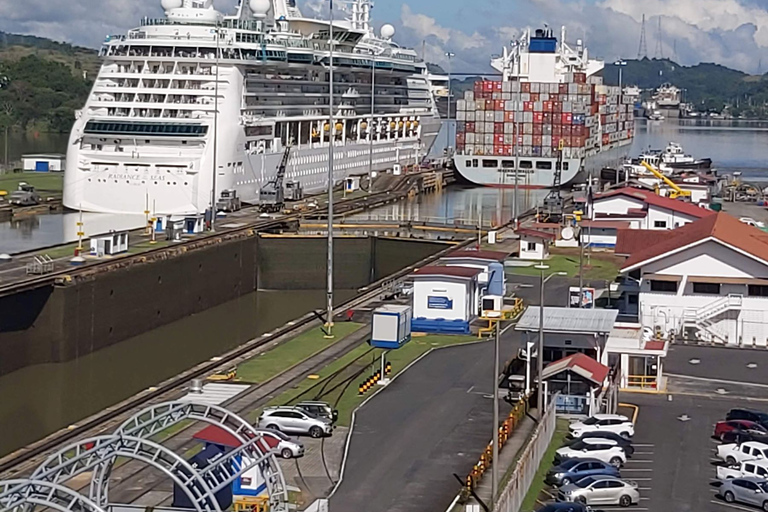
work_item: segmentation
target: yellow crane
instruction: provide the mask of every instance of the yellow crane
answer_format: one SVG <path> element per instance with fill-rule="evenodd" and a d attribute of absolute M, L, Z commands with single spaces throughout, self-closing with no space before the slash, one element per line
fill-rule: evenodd
<path fill-rule="evenodd" d="M 647 162 L 644 160 L 640 163 L 656 177 L 665 183 L 671 190 L 668 197 L 675 199 L 682 197 L 691 197 L 691 192 L 687 190 L 684 190 L 672 181 L 666 176 L 657 170 Z M 655 189 L 658 195 L 658 185 Z"/>

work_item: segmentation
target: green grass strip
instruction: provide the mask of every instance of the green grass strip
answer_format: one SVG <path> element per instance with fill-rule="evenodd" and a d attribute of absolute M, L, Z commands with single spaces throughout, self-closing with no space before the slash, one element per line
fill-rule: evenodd
<path fill-rule="evenodd" d="M 556 428 L 551 441 L 544 455 L 521 507 L 521 512 L 527 512 L 532 511 L 538 508 L 536 501 L 544 488 L 546 473 L 552 466 L 552 462 L 554 458 L 556 450 L 562 446 L 568 431 L 569 422 L 565 419 L 557 418 Z"/>

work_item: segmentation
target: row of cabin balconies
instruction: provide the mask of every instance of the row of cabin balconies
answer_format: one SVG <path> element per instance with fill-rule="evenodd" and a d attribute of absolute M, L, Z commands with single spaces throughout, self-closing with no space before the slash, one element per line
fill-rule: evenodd
<path fill-rule="evenodd" d="M 158 94 L 122 94 L 112 98 L 107 97 L 103 94 L 96 94 L 92 99 L 92 104 L 96 104 L 110 106 L 122 106 L 125 104 L 132 104 L 139 103 L 143 104 L 170 105 L 178 106 L 182 107 L 187 105 L 196 106 L 204 105 L 205 106 L 214 104 L 215 100 L 212 95 L 202 96 L 186 96 Z"/>
<path fill-rule="evenodd" d="M 122 107 L 108 108 L 96 106 L 89 107 L 89 115 L 103 117 L 101 116 L 120 118 L 144 118 L 153 119 L 157 118 L 170 119 L 206 119 L 212 116 L 212 109 L 203 109 L 199 108 L 191 109 L 136 108 Z M 106 110 L 106 113 L 102 112 Z"/>

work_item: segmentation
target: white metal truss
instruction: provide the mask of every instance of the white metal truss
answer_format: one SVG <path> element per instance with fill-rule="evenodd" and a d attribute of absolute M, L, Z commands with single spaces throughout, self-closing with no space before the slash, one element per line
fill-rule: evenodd
<path fill-rule="evenodd" d="M 102 512 L 108 505 L 109 480 L 115 461 L 120 457 L 141 461 L 160 470 L 175 482 L 188 498 L 198 512 L 222 512 L 214 495 L 247 471 L 257 466 L 266 484 L 271 512 L 287 511 L 288 498 L 283 474 L 274 453 L 265 440 L 262 434 L 241 417 L 219 406 L 181 401 L 173 401 L 150 406 L 137 413 L 121 425 L 114 434 L 97 436 L 67 445 L 51 456 L 35 470 L 31 478 L 53 488 L 61 488 L 60 484 L 78 474 L 91 471 L 92 475 L 87 498 L 73 491 L 85 505 L 94 504 L 99 510 L 92 511 L 75 500 L 79 512 Z M 242 444 L 202 469 L 194 467 L 176 453 L 149 438 L 184 420 L 201 421 L 215 425 L 234 436 Z M 24 481 L 14 481 L 10 483 L 0 482 L 0 506 L 4 506 L 8 496 L 17 496 L 29 486 Z"/>
<path fill-rule="evenodd" d="M 0 482 L 0 512 L 25 512 L 36 507 L 50 508 L 59 512 L 105 512 L 105 510 L 94 502 L 75 491 L 59 484 L 31 479 L 17 479 Z"/>

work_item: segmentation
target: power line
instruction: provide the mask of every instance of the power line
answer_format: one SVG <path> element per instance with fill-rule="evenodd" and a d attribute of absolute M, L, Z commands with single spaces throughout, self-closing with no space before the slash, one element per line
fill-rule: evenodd
<path fill-rule="evenodd" d="M 645 14 L 643 14 L 642 17 L 640 40 L 637 59 L 640 60 L 647 57 L 646 29 L 645 20 Z"/>

